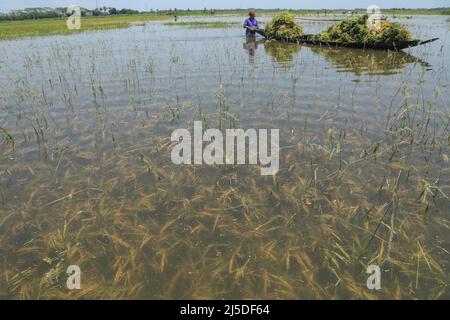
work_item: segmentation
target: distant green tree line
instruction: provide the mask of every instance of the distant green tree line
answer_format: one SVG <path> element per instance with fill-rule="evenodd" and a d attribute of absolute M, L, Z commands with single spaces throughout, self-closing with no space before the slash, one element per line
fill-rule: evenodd
<path fill-rule="evenodd" d="M 0 21 L 6 21 L 23 20 L 36 19 L 53 18 L 64 17 L 68 15 L 66 7 L 52 8 L 44 7 L 42 8 L 27 8 L 19 10 L 14 10 L 7 14 L 0 13 Z M 82 16 L 99 16 L 106 15 L 129 14 L 138 14 L 141 12 L 137 10 L 127 9 L 119 9 L 107 7 L 97 8 L 98 9 L 90 10 L 85 8 L 81 8 L 81 12 Z"/>

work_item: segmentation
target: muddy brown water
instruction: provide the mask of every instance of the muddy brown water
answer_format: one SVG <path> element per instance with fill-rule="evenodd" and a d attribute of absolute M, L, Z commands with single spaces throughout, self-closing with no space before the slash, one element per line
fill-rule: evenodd
<path fill-rule="evenodd" d="M 51 298 L 238 299 L 292 299 L 349 298 L 369 299 L 449 298 L 450 224 L 449 115 L 449 22 L 441 16 L 415 16 L 398 20 L 409 28 L 418 39 L 442 38 L 432 44 L 398 52 L 316 47 L 245 38 L 239 25 L 222 28 L 166 26 L 159 22 L 125 29 L 82 33 L 77 35 L 41 37 L 0 42 L 0 125 L 14 140 L 1 139 L 0 154 L 0 298 L 47 299 Z M 280 129 L 280 169 L 276 177 L 261 177 L 258 165 L 175 166 L 170 160 L 172 130 L 183 127 L 191 131 L 197 119 L 207 128 Z M 382 272 L 382 289 L 374 292 L 366 287 L 368 265 L 378 265 Z M 82 290 L 66 289 L 67 266 L 78 265 L 82 273 Z M 331 23 L 302 21 L 306 33 L 317 33 Z M 229 16 L 211 20 L 240 22 L 241 17 Z"/>

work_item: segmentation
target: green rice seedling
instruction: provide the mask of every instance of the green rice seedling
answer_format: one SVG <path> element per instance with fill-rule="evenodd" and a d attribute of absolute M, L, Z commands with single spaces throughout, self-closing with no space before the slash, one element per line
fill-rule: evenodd
<path fill-rule="evenodd" d="M 320 34 L 316 36 L 317 40 L 328 42 L 360 43 L 365 43 L 377 41 L 392 41 L 411 40 L 413 35 L 404 27 L 397 23 L 393 23 L 385 21 L 380 22 L 380 28 L 369 28 L 367 25 L 368 16 L 365 15 L 361 17 L 348 18 L 334 25 Z"/>
<path fill-rule="evenodd" d="M 285 11 L 276 15 L 267 25 L 265 29 L 266 36 L 270 39 L 287 40 L 294 40 L 303 36 L 303 30 L 301 25 L 295 21 L 295 19 L 289 12 Z"/>
<path fill-rule="evenodd" d="M 15 144 L 15 142 L 13 136 L 6 131 L 6 130 L 1 127 L 0 128 L 0 134 L 3 139 L 6 143 L 11 144 L 13 147 Z"/>

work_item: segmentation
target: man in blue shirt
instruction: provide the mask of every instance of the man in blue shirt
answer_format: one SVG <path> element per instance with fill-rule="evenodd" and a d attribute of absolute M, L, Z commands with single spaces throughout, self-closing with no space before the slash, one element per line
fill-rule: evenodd
<path fill-rule="evenodd" d="M 249 12 L 249 18 L 246 19 L 243 26 L 246 30 L 246 36 L 255 36 L 255 30 L 259 30 L 259 23 L 257 19 L 256 18 L 256 11 L 255 9 L 251 9 Z"/>

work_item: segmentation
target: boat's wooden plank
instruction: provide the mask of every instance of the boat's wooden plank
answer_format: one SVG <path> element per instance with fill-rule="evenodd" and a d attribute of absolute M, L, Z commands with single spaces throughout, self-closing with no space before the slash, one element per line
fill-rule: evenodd
<path fill-rule="evenodd" d="M 437 40 L 440 38 L 435 38 L 427 40 L 421 41 L 423 40 L 400 41 L 394 42 L 385 42 L 381 41 L 366 43 L 354 43 L 332 42 L 327 42 L 316 40 L 314 40 L 314 35 L 304 35 L 303 37 L 294 39 L 274 39 L 277 40 L 309 44 L 314 45 L 336 47 L 358 48 L 365 49 L 392 50 L 400 50 L 432 42 Z"/>

